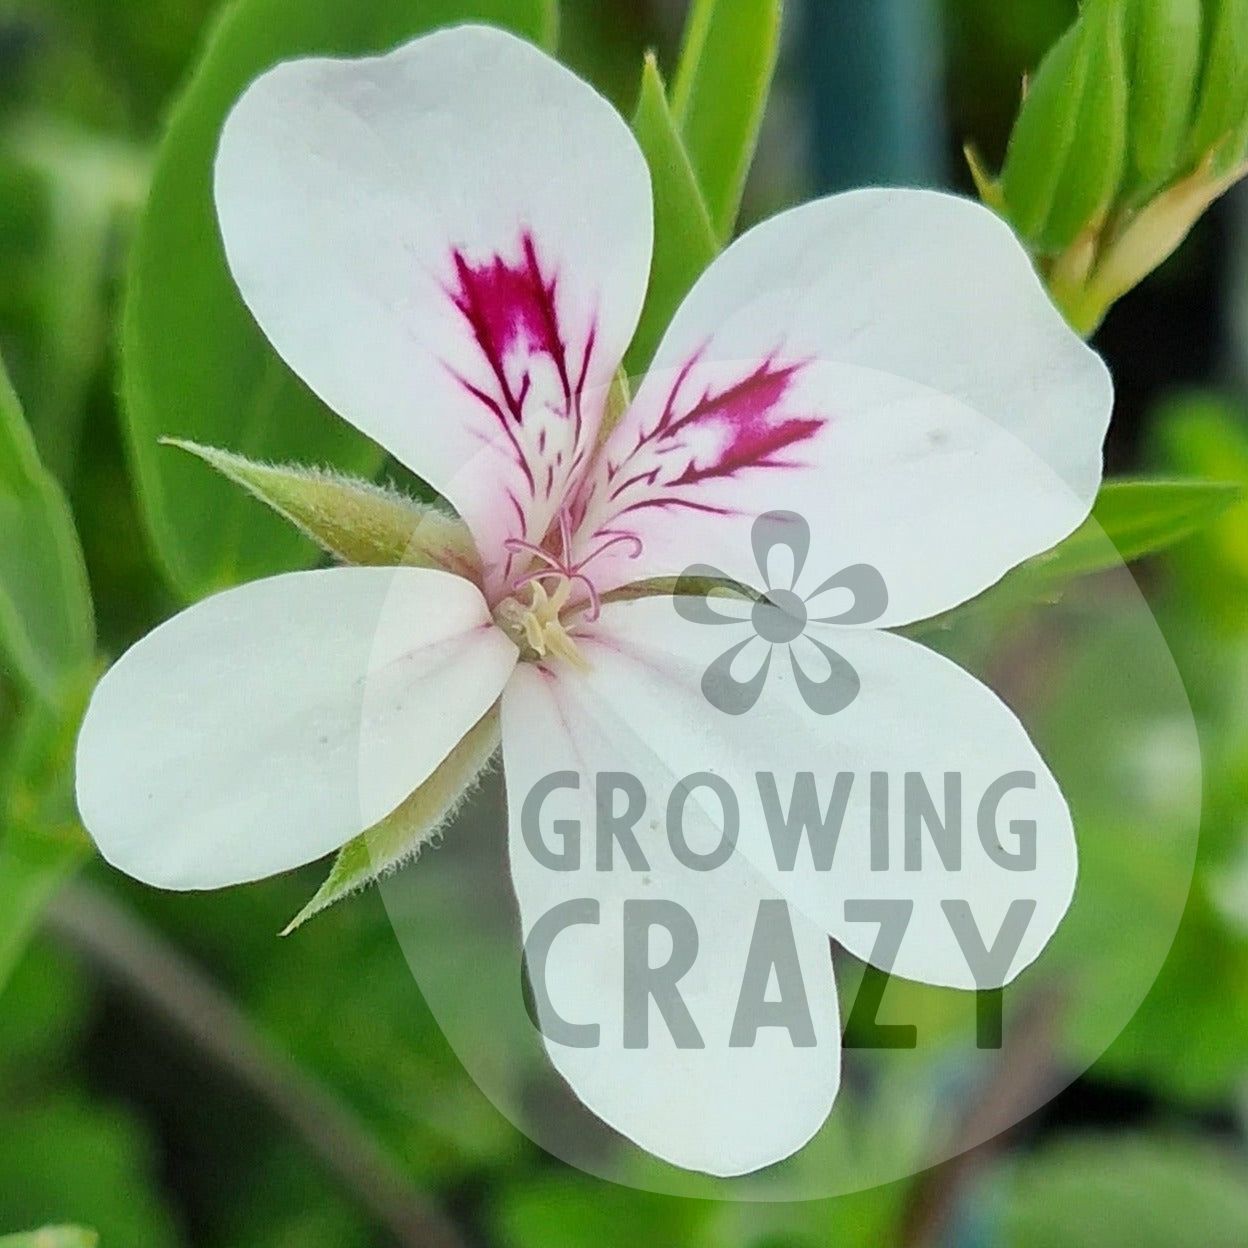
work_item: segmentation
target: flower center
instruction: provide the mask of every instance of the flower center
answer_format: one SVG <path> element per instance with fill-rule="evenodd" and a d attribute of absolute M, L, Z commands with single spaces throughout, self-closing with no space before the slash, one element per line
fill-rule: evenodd
<path fill-rule="evenodd" d="M 563 615 L 572 593 L 572 580 L 559 576 L 552 593 L 548 593 L 542 580 L 534 579 L 528 583 L 529 599 L 527 603 L 520 597 L 512 595 L 504 599 L 495 610 L 495 619 L 500 626 L 520 648 L 522 660 L 534 662 L 553 656 L 564 659 L 584 671 L 588 665 L 577 646 Z"/>
<path fill-rule="evenodd" d="M 528 556 L 527 568 L 511 582 L 511 591 L 495 609 L 495 619 L 521 649 L 522 657 L 532 662 L 551 654 L 565 658 L 580 668 L 588 666 L 573 640 L 574 629 L 583 624 L 593 624 L 601 613 L 602 597 L 587 568 L 605 552 L 622 544 L 629 546 L 629 558 L 638 558 L 643 545 L 633 534 L 612 535 L 579 560 L 574 559 L 572 528 L 566 507 L 558 515 L 557 530 L 548 535 L 547 543 L 539 544 L 520 538 L 509 538 L 504 545 L 512 555 Z M 547 548 L 557 542 L 559 554 Z"/>

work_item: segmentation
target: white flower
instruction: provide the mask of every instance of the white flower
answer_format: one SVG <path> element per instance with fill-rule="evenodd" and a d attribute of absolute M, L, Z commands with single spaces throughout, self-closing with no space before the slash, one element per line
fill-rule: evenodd
<path fill-rule="evenodd" d="M 546 1041 L 551 1060 L 591 1110 L 643 1147 L 684 1167 L 737 1175 L 791 1154 L 819 1128 L 837 1094 L 840 1034 L 827 935 L 870 959 L 879 925 L 846 917 L 846 902 L 901 898 L 914 909 L 894 970 L 937 985 L 978 986 L 941 901 L 965 898 L 987 946 L 1018 898 L 1037 907 L 1001 983 L 1037 957 L 1069 904 L 1077 864 L 1069 814 L 1056 784 L 1012 713 L 986 688 L 936 654 L 884 630 L 954 607 L 1067 534 L 1085 517 L 1098 486 L 1112 390 L 1104 366 L 1062 323 L 1009 230 L 982 207 L 934 192 L 871 190 L 816 201 L 768 220 L 732 244 L 688 294 L 626 414 L 604 435 L 605 397 L 639 317 L 652 255 L 649 170 L 628 129 L 607 102 L 542 52 L 494 29 L 437 32 L 377 59 L 283 63 L 251 85 L 225 124 L 215 189 L 227 258 L 242 295 L 276 350 L 324 401 L 436 487 L 469 523 L 482 559 L 476 580 L 432 570 L 332 567 L 245 585 L 196 604 L 132 648 L 100 683 L 82 731 L 78 759 L 79 809 L 106 859 L 143 881 L 175 889 L 217 887 L 267 876 L 325 855 L 392 811 L 500 698 L 513 876 L 524 934 L 565 900 L 593 898 L 600 920 L 568 929 L 551 944 L 542 986 L 557 1017 L 600 1026 L 596 1048 Z M 757 580 L 749 529 L 759 514 L 780 508 L 806 517 L 823 567 L 874 566 L 888 588 L 887 612 L 869 628 L 811 624 L 856 671 L 862 690 L 842 714 L 814 716 L 779 666 L 752 711 L 733 718 L 708 705 L 698 686 L 724 643 L 661 597 L 611 602 L 610 591 L 702 561 L 748 583 Z M 1015 772 L 1035 777 L 1017 812 L 1035 822 L 1036 865 L 1022 872 L 967 814 L 958 870 L 924 844 L 923 870 L 908 869 L 898 825 L 889 860 L 872 859 L 870 773 L 908 773 L 957 773 L 968 796 Z M 679 985 L 703 1047 L 679 1047 L 656 1009 L 642 1048 L 623 1036 L 621 907 L 635 897 L 675 900 L 697 924 L 698 958 Z M 552 871 L 523 836 L 521 810 L 546 776 L 572 772 L 578 784 L 553 789 L 538 832 L 556 850 L 555 816 L 594 828 L 597 781 L 608 772 L 638 776 L 650 802 L 636 835 L 644 873 L 615 845 L 615 870 L 596 869 L 605 847 L 587 842 L 574 868 Z M 788 898 L 792 957 L 809 1001 L 810 1036 L 764 1024 L 750 1045 L 728 1044 L 760 903 Z M 703 772 L 727 783 L 740 807 L 737 851 L 715 870 L 695 871 L 678 859 L 660 821 L 676 782 Z M 834 773 L 852 773 L 832 871 L 803 842 L 786 872 L 768 834 L 765 772 L 784 806 L 809 771 L 827 808 Z M 704 851 L 720 841 L 723 793 L 705 784 L 687 790 L 685 837 Z"/>

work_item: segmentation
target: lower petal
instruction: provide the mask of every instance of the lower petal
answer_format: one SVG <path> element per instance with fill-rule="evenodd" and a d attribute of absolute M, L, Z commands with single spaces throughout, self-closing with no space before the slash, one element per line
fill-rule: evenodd
<path fill-rule="evenodd" d="M 258 879 L 321 857 L 389 813 L 426 778 L 497 697 L 516 661 L 516 649 L 493 624 L 481 593 L 467 581 L 442 572 L 421 569 L 335 568 L 286 575 L 242 586 L 202 601 L 163 625 L 126 653 L 104 677 L 93 696 L 77 747 L 77 792 L 80 814 L 106 860 L 149 884 L 176 889 L 210 888 Z"/>
<path fill-rule="evenodd" d="M 595 637 L 581 645 L 591 670 L 582 678 L 586 697 L 611 707 L 621 731 L 646 740 L 675 776 L 714 773 L 729 786 L 741 808 L 738 848 L 794 907 L 860 957 L 916 980 L 969 989 L 993 987 L 1012 980 L 1041 953 L 1069 906 L 1078 869 L 1070 812 L 1056 781 L 1013 712 L 975 678 L 927 648 L 892 634 L 809 624 L 806 637 L 830 649 L 858 680 L 857 695 L 831 714 L 788 662 L 775 662 L 755 704 L 743 713 L 709 701 L 701 680 L 726 648 L 723 631 L 689 623 L 665 599 L 607 605 Z M 701 787 L 694 794 L 715 818 L 719 803 Z"/>
<path fill-rule="evenodd" d="M 840 1027 L 827 934 L 788 906 L 743 856 L 732 854 L 711 869 L 697 869 L 675 852 L 662 823 L 676 781 L 655 752 L 654 737 L 639 735 L 577 679 L 557 679 L 527 664 L 517 671 L 503 698 L 503 740 L 510 822 L 510 856 L 537 1016 L 551 1060 L 581 1100 L 603 1120 L 649 1152 L 682 1167 L 724 1176 L 752 1172 L 794 1153 L 820 1129 L 839 1085 Z M 692 799 L 685 804 L 684 836 L 691 853 L 711 854 L 722 837 Z M 641 802 L 645 809 L 627 843 L 613 840 L 604 814 Z"/>

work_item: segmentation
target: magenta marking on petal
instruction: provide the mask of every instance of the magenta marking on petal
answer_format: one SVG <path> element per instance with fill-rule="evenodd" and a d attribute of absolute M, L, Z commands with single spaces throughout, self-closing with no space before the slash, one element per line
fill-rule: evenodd
<path fill-rule="evenodd" d="M 511 533 L 540 543 L 546 539 L 552 516 L 591 458 L 596 430 L 586 427 L 584 401 L 598 338 L 597 313 L 577 314 L 575 324 L 563 324 L 567 301 L 557 271 L 541 253 L 532 231 L 523 229 L 514 247 L 472 257 L 462 246 L 449 250 L 449 277 L 442 285 L 451 305 L 463 319 L 478 354 L 446 363 L 449 374 L 489 418 L 487 442 L 507 450 L 521 477 L 509 499 L 516 520 L 506 526 Z M 510 578 L 516 550 L 496 550 L 501 577 Z"/>
<path fill-rule="evenodd" d="M 594 535 L 623 532 L 618 523 L 626 514 L 656 508 L 682 509 L 710 514 L 728 514 L 732 508 L 698 495 L 700 487 L 717 480 L 730 480 L 749 470 L 786 470 L 802 466 L 789 452 L 815 436 L 827 422 L 826 417 L 794 413 L 787 408 L 794 385 L 810 361 L 781 361 L 775 350 L 741 378 L 716 390 L 709 384 L 696 396 L 685 394 L 707 354 L 705 346 L 689 356 L 677 374 L 656 422 L 639 432 L 634 446 L 619 459 L 608 463 L 596 486 L 605 497 L 584 500 L 581 510 L 598 514 Z"/>
<path fill-rule="evenodd" d="M 545 355 L 552 361 L 559 375 L 565 398 L 570 402 L 573 391 L 567 372 L 566 345 L 560 332 L 556 307 L 558 276 L 545 277 L 540 266 L 533 237 L 527 230 L 521 236 L 521 260 L 510 264 L 498 253 L 482 264 L 472 265 L 459 248 L 451 253 L 459 287 L 450 292 L 453 301 L 468 322 L 507 399 L 507 406 L 518 420 L 531 376 L 525 374 L 519 393 L 513 393 L 505 374 L 505 356 L 519 345 L 527 355 Z"/>
<path fill-rule="evenodd" d="M 676 414 L 679 393 L 689 375 L 685 370 L 673 386 L 661 420 L 651 436 L 661 443 L 673 442 L 689 430 L 713 426 L 726 435 L 716 454 L 700 465 L 691 459 L 682 473 L 667 484 L 687 485 L 718 477 L 731 477 L 744 468 L 780 468 L 793 466 L 791 462 L 777 459 L 776 454 L 812 437 L 826 422 L 820 417 L 782 417 L 780 409 L 805 362 L 780 365 L 772 354 L 743 380 L 715 394 L 708 388 L 699 401 L 678 418 Z"/>

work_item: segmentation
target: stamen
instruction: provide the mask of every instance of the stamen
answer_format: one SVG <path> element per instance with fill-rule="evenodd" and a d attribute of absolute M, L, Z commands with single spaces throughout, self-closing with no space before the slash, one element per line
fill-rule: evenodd
<path fill-rule="evenodd" d="M 628 545 L 627 557 L 634 560 L 642 554 L 643 544 L 636 535 L 624 533 L 612 535 L 576 563 L 572 563 L 573 532 L 569 508 L 565 505 L 557 514 L 558 536 L 562 555 L 557 556 L 539 544 L 520 538 L 507 538 L 503 545 L 513 554 L 527 554 L 544 565 L 527 571 L 513 582 L 513 592 L 532 585 L 534 596 L 531 612 L 544 621 L 551 616 L 558 622 L 577 582 L 583 587 L 587 600 L 584 610 L 584 622 L 597 622 L 602 610 L 602 598 L 586 568 L 605 553 L 620 545 Z M 551 643 L 543 623 L 532 625 L 537 631 L 529 634 L 530 643 L 540 654 Z M 548 595 L 543 582 L 555 577 L 557 582 L 553 595 Z M 560 636 L 573 645 L 560 625 Z M 523 628 L 529 633 L 531 623 L 527 619 Z"/>
<path fill-rule="evenodd" d="M 512 553 L 527 553 L 544 561 L 553 570 L 563 573 L 563 565 L 558 559 L 539 545 L 523 539 L 513 537 L 505 540 L 503 544 L 505 549 Z"/>
<path fill-rule="evenodd" d="M 641 541 L 635 534 L 617 534 L 609 539 L 579 562 L 571 571 L 578 572 L 611 548 L 621 543 L 630 543 L 633 548 L 627 557 L 631 559 L 636 559 L 642 554 L 643 546 Z"/>
<path fill-rule="evenodd" d="M 593 623 L 598 619 L 601 612 L 601 598 L 592 581 L 581 572 L 573 572 L 566 583 L 570 588 L 572 581 L 579 581 L 585 586 L 589 599 L 589 608 L 585 617 L 586 623 Z"/>

